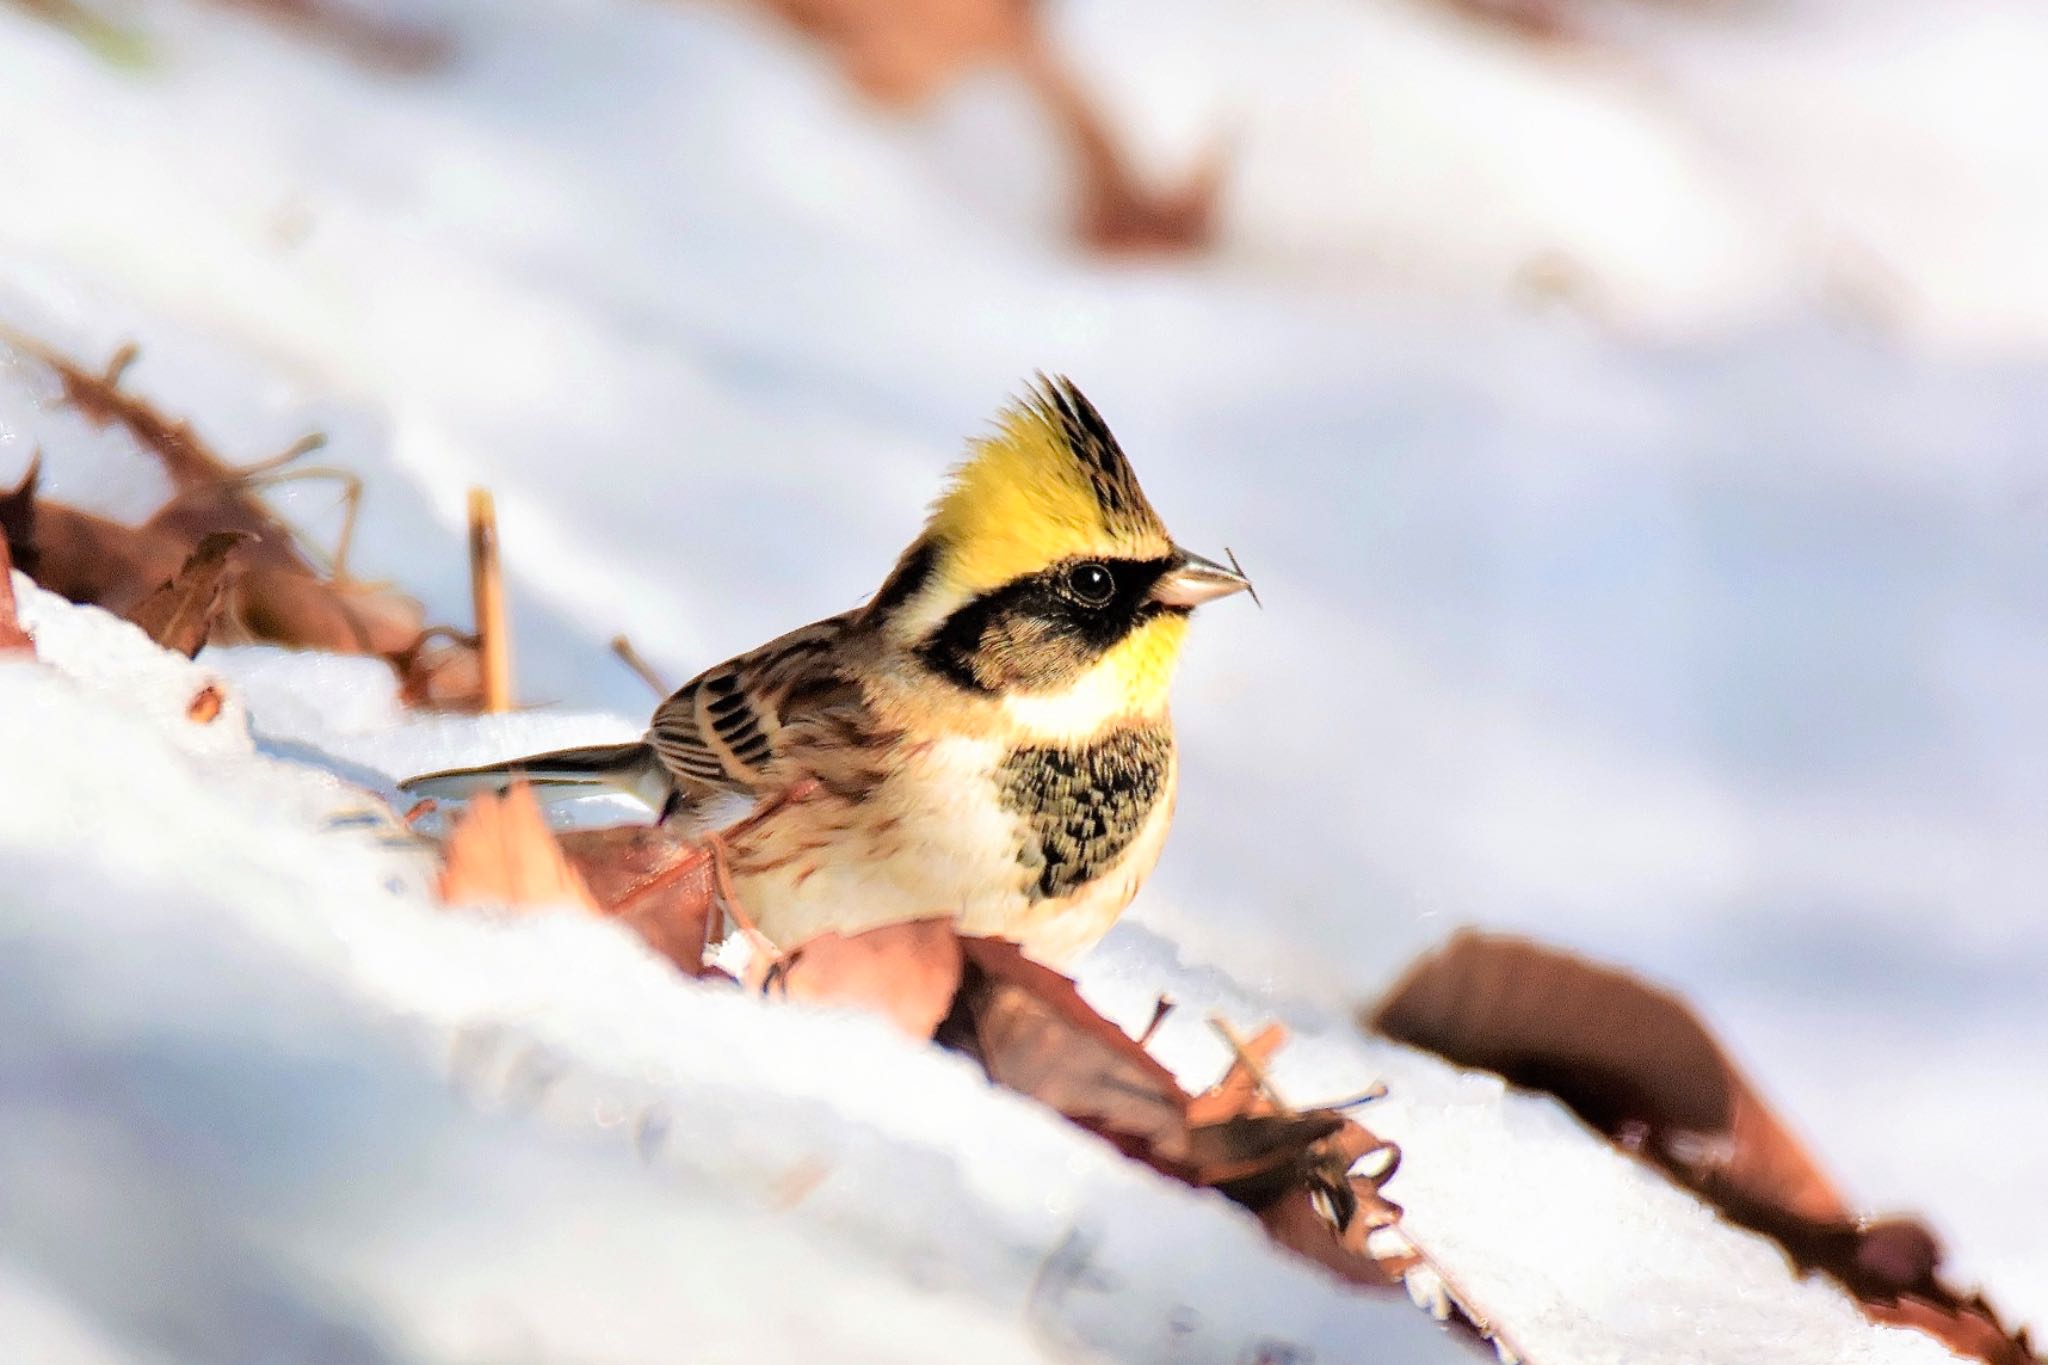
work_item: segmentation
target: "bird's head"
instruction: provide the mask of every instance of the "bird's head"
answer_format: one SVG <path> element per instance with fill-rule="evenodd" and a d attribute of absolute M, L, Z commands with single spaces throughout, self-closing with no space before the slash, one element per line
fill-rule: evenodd
<path fill-rule="evenodd" d="M 1069 380 L 1042 380 L 1024 399 L 1000 414 L 995 432 L 978 440 L 934 508 L 923 532 L 904 555 L 868 609 L 898 644 L 957 687 L 1000 697 L 1040 730 L 1091 732 L 1111 716 L 1162 711 L 1190 612 L 1199 604 L 1249 587 L 1236 571 L 1182 550 L 1172 542 L 1100 414 Z"/>

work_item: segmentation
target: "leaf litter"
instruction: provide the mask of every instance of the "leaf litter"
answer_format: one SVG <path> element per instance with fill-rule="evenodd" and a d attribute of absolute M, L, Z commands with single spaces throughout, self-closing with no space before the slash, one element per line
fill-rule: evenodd
<path fill-rule="evenodd" d="M 1091 1007 L 1072 981 L 1003 940 L 957 935 L 948 919 L 923 917 L 847 936 L 829 932 L 780 955 L 749 984 L 766 995 L 809 1005 L 866 1010 L 977 1063 L 993 1084 L 1030 1098 L 1166 1177 L 1222 1194 L 1253 1212 L 1272 1241 L 1368 1293 L 1403 1287 L 1420 1306 L 1490 1342 L 1501 1359 L 1523 1359 L 1510 1325 L 1486 1320 L 1447 1269 L 1409 1235 L 1388 1185 L 1396 1183 L 1402 1154 L 1354 1115 L 1365 1099 L 1297 1110 L 1274 1091 L 1268 1069 L 1288 1037 L 1276 1022 L 1242 1037 L 1225 1019 L 1211 1019 L 1233 1058 L 1214 1086 L 1192 1095 L 1144 1045 Z M 1940 1246 L 1915 1220 L 1857 1218 L 1826 1174 L 1683 1002 L 1628 975 L 1534 943 L 1465 931 L 1416 965 L 1361 1022 L 1374 1031 L 1558 1097 L 1593 1128 L 1714 1206 L 1725 1219 L 1775 1240 L 1797 1272 L 1820 1272 L 1840 1284 L 1875 1322 L 1917 1329 L 1988 1365 L 2039 1365 L 2024 1332 L 2010 1330 L 1981 1296 L 1960 1292 L 1940 1277 Z M 514 783 L 503 797 L 482 796 L 457 818 L 444 839 L 442 896 L 452 904 L 568 904 L 620 920 L 691 977 L 723 976 L 705 960 L 735 916 L 723 890 L 717 840 L 694 843 L 656 824 L 551 832 L 525 783 Z M 773 819 L 775 803 L 751 819 Z"/>
<path fill-rule="evenodd" d="M 1144 1046 L 1089 1005 L 1071 979 L 1027 957 L 1008 940 L 958 935 L 949 919 L 921 917 L 853 934 L 824 933 L 768 961 L 747 983 L 765 996 L 814 1006 L 863 1010 L 974 1061 L 995 1085 L 1030 1098 L 1157 1172 L 1193 1187 L 1213 1190 L 1252 1211 L 1271 1240 L 1363 1291 L 1385 1293 L 1402 1287 L 1433 1311 L 1491 1339 L 1505 1357 L 1515 1354 L 1500 1334 L 1466 1309 L 1449 1276 L 1400 1231 L 1401 1208 L 1384 1191 L 1399 1169 L 1399 1149 L 1377 1137 L 1349 1111 L 1357 1104 L 1293 1109 L 1273 1091 L 1265 1066 L 1286 1041 L 1285 1028 L 1271 1023 L 1243 1040 L 1219 1021 L 1234 1058 L 1215 1086 L 1193 1095 Z M 706 959 L 730 924 L 745 927 L 719 873 L 720 841 L 691 842 L 655 823 L 553 832 L 526 783 L 514 780 L 502 794 L 481 794 L 455 817 L 442 840 L 441 897 L 452 906 L 568 906 L 619 920 L 690 977 L 722 977 Z M 772 820 L 782 803 L 770 802 L 749 821 Z"/>
<path fill-rule="evenodd" d="M 1995 1365 L 2040 1365 L 2025 1329 L 2011 1329 L 1979 1293 L 1960 1290 L 1941 1275 L 1941 1244 L 1919 1220 L 1861 1216 L 1687 1004 L 1631 975 L 1528 940 L 1466 930 L 1416 964 L 1360 1021 L 1365 1027 L 1463 1065 L 1495 1072 L 1514 1085 L 1554 1095 L 1593 1128 L 1712 1205 L 1726 1220 L 1773 1239 L 1799 1273 L 1821 1273 L 1844 1288 L 1874 1321 L 1919 1329 L 1958 1352 Z"/>
<path fill-rule="evenodd" d="M 150 632 L 176 629 L 175 649 L 191 655 L 206 643 L 265 643 L 381 658 L 394 670 L 407 703 L 421 708 L 474 712 L 484 694 L 475 638 L 452 628 L 428 624 L 422 603 L 395 587 L 351 578 L 345 562 L 361 485 L 346 471 L 297 463 L 325 441 L 310 434 L 277 455 L 238 467 L 218 455 L 189 422 L 175 418 L 122 386 L 137 349 L 126 345 L 96 371 L 27 336 L 0 330 L 0 342 L 45 368 L 58 380 L 62 403 L 98 428 L 120 430 L 161 466 L 172 487 L 168 498 L 140 524 L 128 525 L 40 495 L 41 457 L 33 459 L 17 487 L 0 495 L 0 531 L 11 543 L 16 564 L 43 586 L 71 600 L 135 618 Z M 304 537 L 260 496 L 262 488 L 282 480 L 328 478 L 344 486 L 345 517 L 338 544 L 328 554 L 308 547 Z"/>

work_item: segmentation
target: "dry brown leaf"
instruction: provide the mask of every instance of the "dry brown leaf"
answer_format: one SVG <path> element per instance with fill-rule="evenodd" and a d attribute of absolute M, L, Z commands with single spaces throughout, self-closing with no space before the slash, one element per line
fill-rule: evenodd
<path fill-rule="evenodd" d="M 1220 1189 L 1250 1206 L 1272 1197 L 1289 1182 L 1307 1148 L 1341 1126 L 1341 1117 L 1323 1111 L 1295 1114 L 1232 1112 L 1212 1105 L 1207 1122 L 1190 1122 L 1190 1099 L 1170 1071 L 1082 999 L 1071 980 L 1025 956 L 1015 944 L 997 939 L 961 938 L 966 965 L 953 1008 L 936 1035 L 942 1044 L 975 1058 L 995 1083 L 1036 1099 L 1138 1159 L 1191 1184 Z"/>
<path fill-rule="evenodd" d="M 8 543 L 12 564 L 33 578 L 35 492 L 40 476 L 41 459 L 39 450 L 34 453 L 20 483 L 13 489 L 0 494 L 0 540 Z"/>
<path fill-rule="evenodd" d="M 1172 1073 L 1084 1002 L 1069 979 L 1028 958 L 1007 940 L 963 939 L 967 966 L 955 1007 L 938 1036 L 942 1043 L 977 1059 L 995 1083 L 1035 1098 L 1135 1155 L 1172 1148 L 1186 1168 L 1186 1097 Z"/>
<path fill-rule="evenodd" d="M 625 825 L 565 832 L 557 837 L 565 856 L 583 879 L 601 911 L 633 929 L 642 939 L 692 978 L 721 974 L 704 964 L 705 953 L 718 937 L 714 928 L 722 922 L 711 861 L 705 851 L 660 825 Z"/>
<path fill-rule="evenodd" d="M 244 531 L 254 539 L 245 556 L 251 567 L 287 567 L 311 574 L 314 570 L 297 548 L 294 530 L 257 495 L 252 479 L 323 443 L 317 435 L 301 441 L 282 457 L 239 468 L 219 456 L 186 421 L 168 417 L 148 401 L 122 389 L 121 380 L 139 352 L 132 344 L 120 348 L 101 372 L 92 371 L 31 338 L 0 329 L 0 341 L 39 361 L 59 379 L 65 403 L 98 428 L 119 428 L 161 464 L 173 487 L 172 495 L 144 526 L 189 549 L 209 532 Z"/>
<path fill-rule="evenodd" d="M 418 641 L 425 627 L 424 610 L 416 600 L 390 589 L 371 584 L 325 580 L 303 570 L 254 567 L 243 577 L 234 612 L 249 639 L 285 643 L 301 648 L 384 656 L 400 654 Z"/>
<path fill-rule="evenodd" d="M 1209 1090 L 1191 1100 L 1187 1111 L 1189 1121 L 1194 1124 L 1217 1122 L 1238 1115 L 1272 1110 L 1261 1093 L 1260 1074 L 1287 1039 L 1285 1027 L 1273 1021 L 1252 1038 L 1239 1044 L 1238 1052 L 1223 1078 Z"/>
<path fill-rule="evenodd" d="M 417 681 L 409 667 L 425 633 L 423 608 L 411 597 L 373 584 L 322 580 L 308 563 L 280 567 L 277 545 L 259 538 L 244 542 L 235 559 L 248 567 L 230 582 L 214 638 L 222 642 L 266 641 L 306 648 L 384 656 L 405 683 Z M 44 587 L 70 600 L 126 615 L 178 573 L 204 537 L 188 537 L 183 526 L 155 521 L 132 527 L 35 496 L 32 480 L 0 500 L 0 524 L 11 522 L 24 528 L 17 542 L 31 548 L 29 573 Z M 464 710 L 460 658 L 474 652 L 450 643 L 435 652 L 433 673 L 439 685 L 419 688 L 422 695 Z"/>
<path fill-rule="evenodd" d="M 1825 1272 L 1852 1293 L 1875 1320 L 1918 1326 L 1997 1365 L 2033 1361 L 2023 1335 L 2012 1334 L 1982 1300 L 1956 1293 L 1939 1278 L 1940 1248 L 1926 1227 L 1906 1219 L 1872 1223 L 1856 1219 L 1834 1185 L 1686 1005 L 1626 973 L 1524 940 L 1467 931 L 1416 964 L 1362 1023 L 1462 1065 L 1492 1070 L 1519 1086 L 1550 1092 L 1627 1150 L 1643 1156 L 1717 1207 L 1728 1220 L 1774 1238 L 1799 1270 Z"/>
<path fill-rule="evenodd" d="M 942 92 L 965 72 L 984 67 L 1009 68 L 1022 80 L 1072 159 L 1078 191 L 1077 237 L 1088 246 L 1111 252 L 1185 251 L 1205 247 L 1214 240 L 1225 160 L 1218 149 L 1173 189 L 1154 188 L 1134 169 L 1100 104 L 1087 95 L 1050 39 L 1033 0 L 754 0 L 823 46 L 853 85 L 876 102 L 897 107 L 917 106 Z"/>
<path fill-rule="evenodd" d="M 783 958 L 773 971 L 770 988 L 789 999 L 814 1004 L 860 1008 L 883 1016 L 914 1038 L 931 1038 L 950 1011 L 962 978 L 962 947 L 949 918 L 932 918 L 886 925 L 848 936 L 830 932 L 813 938 Z"/>
<path fill-rule="evenodd" d="M 571 866 L 543 816 L 530 785 L 516 781 L 502 794 L 478 793 L 453 824 L 442 845 L 443 865 L 438 884 L 439 897 L 449 905 L 580 906 L 595 912 L 599 907 L 580 874 Z"/>
<path fill-rule="evenodd" d="M 101 372 L 94 372 L 31 338 L 0 330 L 0 341 L 39 361 L 58 378 L 66 404 L 98 428 L 118 428 L 159 461 L 172 485 L 173 494 L 147 523 L 190 546 L 213 531 L 243 531 L 255 539 L 247 555 L 251 566 L 289 565 L 313 571 L 296 549 L 293 530 L 256 494 L 249 481 L 251 473 L 266 470 L 275 460 L 244 470 L 219 457 L 187 421 L 170 418 L 148 401 L 122 389 L 121 380 L 138 352 L 132 345 L 122 347 Z M 294 446 L 294 453 L 319 443 L 316 437 Z"/>
<path fill-rule="evenodd" d="M 46 589 L 75 602 L 100 606 L 119 615 L 130 609 L 159 584 L 175 576 L 193 543 L 179 536 L 131 527 L 39 497 L 40 459 L 33 460 L 18 487 L 0 497 L 0 530 L 12 544 L 17 566 Z"/>
<path fill-rule="evenodd" d="M 0 342 L 29 355 L 51 370 L 61 383 L 65 403 L 98 427 L 119 426 L 160 459 L 175 487 L 181 488 L 222 479 L 233 472 L 204 446 L 186 423 L 169 419 L 146 402 L 122 392 L 118 381 L 137 353 L 132 345 L 119 349 L 103 372 L 93 373 L 36 340 L 10 331 L 0 331 Z"/>
<path fill-rule="evenodd" d="M 1687 1007 L 1666 994 L 1643 986 L 1631 976 L 1522 939 L 1464 931 L 1410 967 L 1366 1020 L 1369 1028 L 1472 1066 L 1495 1071 L 1518 1083 L 1559 1093 L 1593 1125 L 1611 1133 L 1637 1122 L 1701 1131 L 1725 1130 L 1732 1118 L 1732 1079 L 1720 1051 Z"/>
<path fill-rule="evenodd" d="M 125 617 L 161 646 L 193 658 L 205 644 L 241 567 L 236 553 L 253 539 L 246 532 L 224 531 L 208 534 L 193 551 L 175 575 L 130 610 Z"/>
<path fill-rule="evenodd" d="M 23 652 L 32 654 L 34 650 L 33 638 L 20 626 L 12 578 L 12 560 L 8 538 L 5 534 L 0 534 L 0 654 Z"/>
<path fill-rule="evenodd" d="M 407 648 L 385 656 L 399 677 L 401 700 L 408 706 L 425 709 L 473 712 L 481 709 L 483 698 L 482 668 L 478 650 L 473 639 L 429 628 Z"/>
<path fill-rule="evenodd" d="M 1257 1210 L 1260 1220 L 1273 1240 L 1353 1283 L 1375 1288 L 1399 1285 L 1405 1273 L 1423 1259 L 1404 1244 L 1383 1258 L 1369 1249 L 1368 1238 L 1376 1230 L 1397 1225 L 1403 1210 L 1385 1198 L 1381 1189 L 1398 1168 L 1398 1153 L 1356 1121 L 1347 1121 L 1320 1143 L 1310 1157 L 1312 1174 Z M 1368 1173 L 1353 1173 L 1353 1167 L 1370 1153 L 1385 1149 L 1393 1152 L 1392 1158 Z"/>
<path fill-rule="evenodd" d="M 2041 1358 L 2031 1349 L 2026 1332 L 2009 1333 L 1980 1298 L 1959 1309 L 1907 1295 L 1892 1303 L 1866 1303 L 1864 1311 L 1876 1322 L 1918 1330 L 1942 1342 L 1951 1352 L 1983 1361 L 1990 1365 L 2039 1365 Z"/>
<path fill-rule="evenodd" d="M 827 49 L 849 80 L 870 98 L 887 105 L 912 106 L 939 93 L 960 75 L 976 67 L 1001 64 L 1010 60 L 1032 24 L 1031 0 L 755 0 Z"/>
<path fill-rule="evenodd" d="M 197 724 L 209 724 L 220 716 L 224 699 L 218 687 L 210 683 L 202 686 L 189 701 L 186 710 L 187 719 Z"/>
<path fill-rule="evenodd" d="M 1186 1141 L 1189 1182 L 1199 1186 L 1216 1188 L 1247 1207 L 1258 1210 L 1302 1182 L 1313 1163 L 1314 1146 L 1340 1130 L 1346 1120 L 1333 1110 L 1293 1111 L 1240 1115 L 1211 1123 L 1188 1126 Z M 1159 1156 L 1170 1163 L 1175 1155 L 1170 1148 L 1160 1150 Z"/>
<path fill-rule="evenodd" d="M 1257 1212 L 1259 1220 L 1272 1240 L 1351 1283 L 1373 1288 L 1395 1287 L 1401 1284 L 1401 1271 L 1381 1263 L 1364 1250 L 1362 1233 L 1355 1244 L 1348 1230 L 1341 1231 L 1317 1208 L 1315 1196 L 1306 1188 L 1295 1187 Z"/>
<path fill-rule="evenodd" d="M 1016 65 L 1053 127 L 1066 145 L 1077 174 L 1078 202 L 1077 235 L 1083 243 L 1100 251 L 1127 254 L 1193 251 L 1212 246 L 1217 233 L 1221 192 L 1229 164 L 1224 147 L 1216 144 L 1176 187 L 1162 188 L 1150 184 L 1131 161 L 1098 102 L 1086 92 L 1044 34 L 1034 31 L 1017 50 Z"/>
<path fill-rule="evenodd" d="M 1910 1219 L 1859 1220 L 1847 1215 L 1830 1219 L 1806 1217 L 1778 1205 L 1749 1199 L 1742 1190 L 1725 1188 L 1711 1178 L 1691 1184 L 1733 1222 L 1774 1239 L 1799 1271 L 1824 1273 L 1849 1291 L 1874 1321 L 1918 1328 L 1940 1339 L 1952 1349 L 1997 1365 L 2040 1365 L 2023 1331 L 2013 1331 L 1980 1295 L 1959 1293 L 1940 1276 L 1943 1249 L 1925 1225 Z"/>
<path fill-rule="evenodd" d="M 251 539 L 244 556 L 252 570 L 279 570 L 309 577 L 319 573 L 301 548 L 295 531 L 268 507 L 247 478 L 231 473 L 207 481 L 179 487 L 142 525 L 180 541 L 195 542 L 206 535 L 224 531 L 242 532 Z"/>
<path fill-rule="evenodd" d="M 255 481 L 318 442 L 308 439 L 277 459 L 238 469 L 220 458 L 189 424 L 169 417 L 119 386 L 133 349 L 125 349 L 98 374 L 29 339 L 0 332 L 0 339 L 47 366 L 59 380 L 67 403 L 96 425 L 118 427 L 159 460 L 173 484 L 173 495 L 141 526 L 128 527 L 37 496 L 37 464 L 14 491 L 0 496 L 0 528 L 13 540 L 22 570 L 67 599 L 125 614 L 174 575 L 208 535 L 236 531 L 251 537 L 235 555 L 244 570 L 227 591 L 224 610 L 211 633 L 218 642 L 258 641 L 383 657 L 399 676 L 402 697 L 412 705 L 475 711 L 481 699 L 472 644 L 455 632 L 428 628 L 420 602 L 388 586 L 327 575 L 308 558 L 295 531 L 257 494 Z M 299 472 L 347 477 L 336 470 Z"/>
<path fill-rule="evenodd" d="M 1843 1199 L 1800 1142 L 1774 1116 L 1686 1004 L 1632 976 L 1526 940 L 1465 931 L 1411 968 L 1366 1022 L 1373 1029 L 1467 1065 L 1497 1072 L 1517 1085 L 1554 1093 L 1600 1131 L 1631 1145 L 1643 1145 L 1661 1162 L 1712 1168 L 1718 1181 L 1755 1199 L 1821 1219 L 1846 1215 Z"/>

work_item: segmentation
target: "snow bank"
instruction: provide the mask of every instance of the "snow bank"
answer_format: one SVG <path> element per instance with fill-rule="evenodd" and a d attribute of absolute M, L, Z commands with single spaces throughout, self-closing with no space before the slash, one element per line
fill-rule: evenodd
<path fill-rule="evenodd" d="M 1461 1360 L 1464 1351 L 1405 1301 L 1363 1298 L 1272 1249 L 1245 1213 L 1157 1178 L 1024 1100 L 991 1090 L 968 1066 L 862 1019 L 777 1006 L 683 979 L 607 922 L 564 914 L 506 918 L 438 910 L 423 892 L 421 849 L 376 801 L 319 767 L 265 756 L 233 704 L 207 726 L 185 720 L 181 705 L 215 670 L 158 652 L 129 627 L 16 582 L 45 662 L 0 665 L 0 751 L 26 780 L 0 784 L 0 870 L 15 908 L 0 923 L 1 1304 L 80 1360 L 110 1342 L 140 1358 L 478 1360 L 523 1353 L 618 1361 L 656 1358 L 1026 1360 L 1098 1351 L 1115 1358 L 1233 1361 L 1288 1349 L 1320 1359 Z M 1467 1294 L 1537 1359 L 1753 1361 L 1766 1341 L 1792 1359 L 1905 1362 L 1944 1358 L 1925 1338 L 1871 1328 L 1833 1288 L 1790 1280 L 1780 1256 L 1612 1151 L 1557 1108 L 1398 1049 L 1313 1029 L 1285 1054 L 1281 1082 L 1307 1099 L 1386 1078 L 1396 1094 L 1370 1117 L 1409 1151 L 1396 1192 Z M 1273 1010 L 1134 930 L 1112 939 L 1084 982 L 1105 1005 L 1141 1013 L 1160 988 L 1185 1002 L 1161 1049 L 1193 1081 L 1217 1074 L 1224 1060 L 1194 1021 L 1213 1008 L 1250 1020 Z M 228 652 L 276 697 L 288 691 L 288 663 Z M 306 658 L 307 698 L 332 697 L 333 661 Z"/>
<path fill-rule="evenodd" d="M 135 1353 L 175 1359 L 485 1360 L 527 1354 L 591 1359 L 1046 1359 L 1100 1347 L 1136 1359 L 1175 1339 L 1185 1359 L 1235 1360 L 1264 1340 L 1296 1340 L 1325 1351 L 1369 1340 L 1391 1360 L 1461 1359 L 1405 1301 L 1364 1301 L 1271 1251 L 1247 1215 L 1169 1186 L 1025 1102 L 993 1092 L 963 1064 L 908 1046 L 867 1021 L 776 1010 L 685 982 L 614 927 L 581 917 L 449 915 L 423 897 L 419 851 L 385 812 L 323 771 L 263 757 L 231 712 L 202 727 L 177 711 L 205 670 L 158 653 L 129 626 L 55 601 L 21 580 L 25 615 L 49 662 L 0 666 L 0 744 L 13 772 L 45 775 L 0 789 L 4 876 L 15 909 L 4 922 L 0 1257 L 46 1321 L 74 1313 Z"/>

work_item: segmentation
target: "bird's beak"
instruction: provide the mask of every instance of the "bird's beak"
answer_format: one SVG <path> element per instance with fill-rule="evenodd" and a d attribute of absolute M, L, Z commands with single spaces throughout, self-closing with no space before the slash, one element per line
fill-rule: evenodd
<path fill-rule="evenodd" d="M 1151 600 L 1165 606 L 1186 609 L 1251 588 L 1250 580 L 1235 568 L 1227 567 L 1175 546 L 1172 566 L 1157 581 L 1150 594 Z"/>

